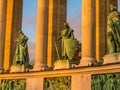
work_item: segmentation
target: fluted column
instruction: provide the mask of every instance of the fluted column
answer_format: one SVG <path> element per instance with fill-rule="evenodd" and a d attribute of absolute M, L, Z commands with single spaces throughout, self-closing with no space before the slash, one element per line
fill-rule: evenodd
<path fill-rule="evenodd" d="M 48 22 L 48 0 L 38 0 L 38 7 L 37 20 L 36 35 L 36 52 L 35 61 L 34 70 L 39 70 L 43 69 L 46 65 L 47 61 L 46 62 L 47 58 L 47 36 Z"/>
<path fill-rule="evenodd" d="M 22 22 L 22 10 L 23 0 L 7 0 L 7 8 L 6 13 L 7 11 L 6 18 L 6 28 L 5 39 L 5 43 L 4 58 L 4 69 L 5 71 L 10 69 L 10 67 L 12 63 L 13 58 L 15 51 L 16 43 L 15 41 L 18 35 L 18 31 L 21 30 Z M 4 1 L 5 0 L 0 0 L 0 1 Z"/>
<path fill-rule="evenodd" d="M 95 60 L 95 32 L 96 34 L 95 29 L 95 21 L 96 23 L 95 18 L 95 0 L 82 0 L 82 59 L 80 61 L 80 66 L 88 66 L 94 64 Z"/>
<path fill-rule="evenodd" d="M 107 1 L 110 1 L 108 0 L 96 0 L 96 60 L 101 64 L 103 61 L 103 57 L 106 53 L 107 51 L 106 44 L 107 46 L 106 42 L 107 44 L 106 38 L 106 34 L 107 20 L 107 10 L 106 5 L 107 7 Z"/>
<path fill-rule="evenodd" d="M 6 20 L 6 13 L 7 1 L 5 0 L 0 0 L 0 69 L 3 69 L 4 56 L 4 52 L 5 40 L 5 34 Z"/>
<path fill-rule="evenodd" d="M 55 41 L 54 43 L 55 38 L 57 38 L 59 36 L 64 24 L 66 21 L 66 17 L 67 11 L 66 13 L 67 7 L 67 0 L 49 0 L 49 11 L 48 16 L 49 14 L 48 18 L 49 16 L 48 23 L 49 23 L 48 28 L 48 44 L 49 42 L 48 47 L 49 48 L 47 52 L 47 64 L 49 67 L 53 66 L 54 61 L 57 59 L 58 59 L 56 52 L 55 45 L 54 47 Z M 58 48 L 59 52 L 61 52 L 61 43 L 59 42 L 57 46 L 58 46 Z M 61 57 L 61 53 L 58 54 L 60 54 Z"/>

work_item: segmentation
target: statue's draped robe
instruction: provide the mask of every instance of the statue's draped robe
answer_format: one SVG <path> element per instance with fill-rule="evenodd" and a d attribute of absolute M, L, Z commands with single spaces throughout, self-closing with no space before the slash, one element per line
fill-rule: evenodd
<path fill-rule="evenodd" d="M 61 32 L 62 40 L 62 57 L 66 57 L 70 60 L 72 60 L 72 59 L 75 54 L 75 41 L 77 40 L 74 39 L 73 30 L 72 30 L 69 28 L 65 29 L 64 28 Z"/>
<path fill-rule="evenodd" d="M 19 35 L 19 36 L 16 41 L 17 43 L 17 44 L 14 57 L 13 60 L 13 65 L 20 65 L 24 64 L 26 67 L 29 66 L 29 57 L 27 44 L 27 40 L 28 40 L 27 36 L 26 36 L 23 34 Z"/>
<path fill-rule="evenodd" d="M 119 53 L 120 51 L 120 13 L 116 11 L 112 11 L 109 15 L 108 17 L 107 24 L 107 41 L 108 49 L 108 53 Z"/>

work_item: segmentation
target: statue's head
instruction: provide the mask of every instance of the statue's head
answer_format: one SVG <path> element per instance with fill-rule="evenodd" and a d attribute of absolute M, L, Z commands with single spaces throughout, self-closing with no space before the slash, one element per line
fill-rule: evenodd
<path fill-rule="evenodd" d="M 69 28 L 69 24 L 68 23 L 64 23 L 64 28 Z"/>
<path fill-rule="evenodd" d="M 23 34 L 22 30 L 21 30 L 17 33 L 22 34 Z"/>
<path fill-rule="evenodd" d="M 110 4 L 110 11 L 117 11 L 117 5 L 115 4 Z"/>

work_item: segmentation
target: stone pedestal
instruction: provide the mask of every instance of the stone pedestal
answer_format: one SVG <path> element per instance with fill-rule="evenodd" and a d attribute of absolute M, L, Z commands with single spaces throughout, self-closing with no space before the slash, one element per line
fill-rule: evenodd
<path fill-rule="evenodd" d="M 11 74 L 13 72 L 24 72 L 25 70 L 25 69 L 24 65 L 12 65 L 10 69 Z"/>
<path fill-rule="evenodd" d="M 94 58 L 84 57 L 86 58 L 82 58 L 80 62 L 80 66 L 87 66 L 98 65 L 95 59 Z"/>
<path fill-rule="evenodd" d="M 116 53 L 114 54 L 108 54 L 103 57 L 104 61 L 103 65 L 104 64 L 109 64 L 116 63 L 120 63 L 120 54 Z"/>
<path fill-rule="evenodd" d="M 11 59 L 12 61 L 15 51 L 16 43 L 15 41 L 18 36 L 18 31 L 21 30 L 22 22 L 22 6 L 23 0 L 7 0 L 7 8 L 6 15 L 7 13 L 6 18 L 6 27 L 5 36 L 5 40 L 4 55 L 4 70 L 8 70 L 10 66 L 11 65 L 12 65 Z M 3 1 L 5 0 L 1 0 Z"/>
<path fill-rule="evenodd" d="M 45 70 L 49 67 L 45 64 L 38 64 L 36 63 L 33 69 L 33 70 L 30 71 L 38 71 Z"/>
<path fill-rule="evenodd" d="M 72 68 L 72 65 L 69 60 L 59 60 L 55 61 L 54 65 L 54 69 L 67 69 Z"/>

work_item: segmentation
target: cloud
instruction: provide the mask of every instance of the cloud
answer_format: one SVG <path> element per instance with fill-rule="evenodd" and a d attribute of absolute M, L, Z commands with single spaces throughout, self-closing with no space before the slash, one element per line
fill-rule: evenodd
<path fill-rule="evenodd" d="M 35 27 L 36 25 L 36 16 L 34 15 L 32 16 L 25 16 L 24 15 L 23 20 L 22 24 L 23 23 L 22 25 L 25 27 Z"/>
<path fill-rule="evenodd" d="M 33 16 L 26 16 L 28 17 L 24 16 L 23 18 L 22 27 L 22 29 L 26 36 L 27 35 L 29 37 L 29 41 L 35 41 L 36 29 L 36 16 L 35 15 Z"/>
<path fill-rule="evenodd" d="M 74 30 L 74 34 L 77 39 L 81 42 L 81 11 L 79 11 L 79 12 L 74 15 L 76 16 L 69 16 L 67 17 L 67 21 L 72 29 Z"/>

